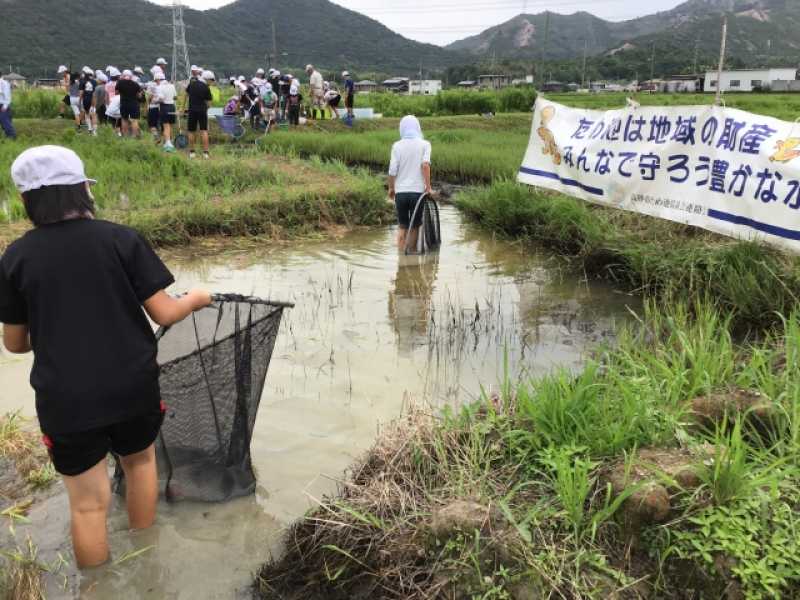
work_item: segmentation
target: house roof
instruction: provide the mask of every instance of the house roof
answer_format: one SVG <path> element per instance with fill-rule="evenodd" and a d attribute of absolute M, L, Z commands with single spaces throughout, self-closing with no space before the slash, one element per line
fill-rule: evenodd
<path fill-rule="evenodd" d="M 370 80 L 361 80 L 363 81 L 356 82 L 355 85 L 364 86 L 375 86 L 379 85 L 375 82 Z"/>
<path fill-rule="evenodd" d="M 466 81 L 462 81 L 457 83 L 458 86 L 472 86 L 476 85 L 477 82 L 475 81 L 468 80 Z"/>
<path fill-rule="evenodd" d="M 17 73 L 12 72 L 7 75 L 3 76 L 5 80 L 14 81 L 25 81 L 27 78 Z"/>

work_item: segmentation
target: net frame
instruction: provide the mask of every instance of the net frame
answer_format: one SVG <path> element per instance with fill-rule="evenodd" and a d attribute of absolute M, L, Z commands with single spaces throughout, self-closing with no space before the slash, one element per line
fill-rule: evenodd
<path fill-rule="evenodd" d="M 292 303 L 278 302 L 236 294 L 217 294 L 212 296 L 212 304 L 205 308 L 202 337 L 197 312 L 173 327 L 161 327 L 154 333 L 158 344 L 163 398 L 171 412 L 173 401 L 183 410 L 177 420 L 174 412 L 167 413 L 174 421 L 166 417 L 155 442 L 160 488 L 168 502 L 184 499 L 213 502 L 249 495 L 255 491 L 256 480 L 250 458 L 250 444 L 269 366 L 285 308 L 294 308 Z M 214 467 L 207 471 L 209 479 L 218 476 L 220 481 L 233 482 L 230 487 L 209 485 L 209 494 L 174 494 L 172 485 L 176 467 L 185 475 L 185 445 L 180 443 L 186 439 L 182 427 L 195 422 L 204 415 L 209 415 L 203 428 L 203 440 L 190 445 L 199 453 L 198 467 Z M 164 350 L 161 341 L 175 327 L 182 327 L 182 336 Z M 178 383 L 186 374 L 185 365 L 195 365 L 187 373 L 196 372 L 191 388 L 182 388 Z M 124 492 L 124 474 L 117 459 L 115 487 L 119 494 Z M 185 392 L 190 389 L 197 391 L 196 395 L 190 394 L 193 402 L 204 404 L 203 408 L 186 407 Z M 225 421 L 221 424 L 216 397 L 217 391 L 224 400 L 221 406 Z M 220 381 L 231 379 L 233 384 L 219 388 Z M 183 477 L 177 476 L 179 488 Z M 219 351 L 224 358 L 218 361 Z M 176 395 L 170 399 L 170 390 Z"/>
<path fill-rule="evenodd" d="M 411 224 L 415 223 L 420 213 L 422 222 L 418 230 L 417 241 L 415 251 L 419 254 L 424 254 L 438 250 L 441 246 L 442 242 L 440 215 L 438 205 L 434 199 L 426 193 L 423 193 L 418 200 L 412 215 Z M 411 235 L 406 240 L 405 255 L 412 253 L 411 240 Z"/>

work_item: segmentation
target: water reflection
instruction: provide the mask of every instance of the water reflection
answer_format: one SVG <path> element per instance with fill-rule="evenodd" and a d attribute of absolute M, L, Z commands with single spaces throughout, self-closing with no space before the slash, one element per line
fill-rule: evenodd
<path fill-rule="evenodd" d="M 423 255 L 406 255 L 402 254 L 398 255 L 397 273 L 390 291 L 388 304 L 389 314 L 396 336 L 398 350 L 402 355 L 409 356 L 416 347 L 426 344 L 428 340 L 428 327 L 431 317 L 431 304 L 439 267 L 439 252 Z"/>

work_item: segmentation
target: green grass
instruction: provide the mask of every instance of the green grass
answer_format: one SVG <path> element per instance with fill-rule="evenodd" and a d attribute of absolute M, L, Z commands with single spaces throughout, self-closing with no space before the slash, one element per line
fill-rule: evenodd
<path fill-rule="evenodd" d="M 597 207 L 573 198 L 501 180 L 489 187 L 463 192 L 456 197 L 456 203 L 469 217 L 490 229 L 511 237 L 524 239 L 573 257 L 586 273 L 611 279 L 627 289 L 638 290 L 646 295 L 689 299 L 699 297 L 714 298 L 721 308 L 733 314 L 738 324 L 763 325 L 775 322 L 779 314 L 790 313 L 800 297 L 800 263 L 797 258 L 760 244 L 740 242 L 690 227 L 634 213 Z"/>
<path fill-rule="evenodd" d="M 96 138 L 77 133 L 64 123 L 23 121 L 19 140 L 0 145 L 0 165 L 9 165 L 23 150 L 34 145 L 52 143 L 71 147 L 84 160 L 87 174 L 99 182 L 93 188 L 99 217 L 127 224 L 137 229 L 153 243 L 161 245 L 187 242 L 196 237 L 215 235 L 268 235 L 282 237 L 318 232 L 331 225 L 353 226 L 378 225 L 388 222 L 391 215 L 380 180 L 365 171 L 352 172 L 336 161 L 311 163 L 266 157 L 254 148 L 215 147 L 212 161 L 188 160 L 185 154 L 166 154 L 147 139 L 140 141 L 118 139 L 108 127 Z M 19 232 L 26 219 L 23 207 L 6 167 L 0 177 L 0 247 Z"/>
<path fill-rule="evenodd" d="M 507 113 L 530 112 L 536 99 L 536 93 L 532 86 L 507 88 L 498 92 L 482 91 L 446 90 L 435 96 L 412 96 L 388 93 L 357 94 L 356 99 L 356 107 L 370 107 L 375 109 L 376 113 L 382 114 L 386 117 L 400 117 L 411 114 L 421 117 L 456 115 L 479 115 L 489 113 Z"/>
<path fill-rule="evenodd" d="M 339 497 L 327 500 L 287 533 L 287 555 L 263 566 L 256 583 L 263 597 L 349 598 L 359 594 L 418 599 L 436 597 L 493 598 L 717 598 L 732 590 L 748 598 L 797 597 L 800 592 L 800 551 L 797 544 L 800 480 L 798 432 L 800 410 L 800 316 L 791 316 L 776 335 L 754 344 L 735 345 L 729 331 L 730 319 L 705 303 L 690 307 L 678 303 L 666 311 L 650 303 L 636 331 L 624 332 L 616 348 L 599 353 L 580 375 L 562 371 L 537 380 L 501 384 L 504 392 L 433 421 L 417 413 L 385 431 L 374 448 L 354 467 Z M 708 430 L 690 413 L 694 397 L 727 392 L 737 387 L 759 392 L 772 417 L 756 422 L 745 411 Z M 679 484 L 655 466 L 650 479 L 629 480 L 644 468 L 638 457 L 654 450 L 671 457 L 686 457 L 686 467 L 701 473 L 694 484 Z M 665 515 L 634 522 L 630 517 L 641 512 L 637 494 L 654 486 L 669 490 Z M 629 482 L 626 489 L 614 491 L 608 479 L 611 471 L 621 472 Z M 453 516 L 442 526 L 444 506 Z"/>
<path fill-rule="evenodd" d="M 619 93 L 597 94 L 574 94 L 546 94 L 547 99 L 573 107 L 602 110 L 624 108 L 628 97 L 633 97 L 644 106 L 712 105 L 716 96 L 712 94 L 631 94 Z M 725 106 L 793 122 L 800 114 L 800 94 L 783 94 L 733 93 L 724 95 L 723 100 Z"/>
<path fill-rule="evenodd" d="M 423 119 L 423 131 L 433 147 L 432 163 L 436 179 L 460 182 L 488 182 L 501 177 L 510 177 L 516 174 L 526 151 L 530 132 L 530 117 L 502 116 L 490 121 L 484 119 L 446 118 Z M 388 168 L 391 147 L 399 138 L 395 121 L 371 123 L 366 122 L 351 131 L 336 123 L 287 132 L 276 132 L 265 139 L 261 145 L 266 151 L 306 157 L 313 156 L 341 160 L 348 164 L 366 165 L 381 170 Z"/>

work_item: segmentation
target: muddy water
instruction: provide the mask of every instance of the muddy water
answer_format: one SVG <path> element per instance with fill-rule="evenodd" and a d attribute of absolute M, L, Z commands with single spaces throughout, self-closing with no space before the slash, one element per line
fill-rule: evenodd
<path fill-rule="evenodd" d="M 374 440 L 378 426 L 398 416 L 410 401 L 438 408 L 457 405 L 475 398 L 481 387 L 498 388 L 507 361 L 512 376 L 539 375 L 558 367 L 579 368 L 589 350 L 609 340 L 637 301 L 596 282 L 580 281 L 553 258 L 532 254 L 518 245 L 499 241 L 464 223 L 453 208 L 442 209 L 444 247 L 438 256 L 397 258 L 393 229 L 351 235 L 334 242 L 315 242 L 240 252 L 231 249 L 203 259 L 188 252 L 168 259 L 178 281 L 175 292 L 200 285 L 219 292 L 234 292 L 296 302 L 296 308 L 287 314 L 268 377 L 251 452 L 260 482 L 256 496 L 222 505 L 162 504 L 156 528 L 133 536 L 125 530 L 125 515 L 118 502 L 111 519 L 112 547 L 119 563 L 79 577 L 67 565 L 55 566 L 47 582 L 52 597 L 119 598 L 230 598 L 243 591 L 251 581 L 251 573 L 273 552 L 278 552 L 281 530 L 325 493 L 333 492 L 343 470 Z M 58 552 L 69 558 L 65 498 L 57 495 L 34 511 L 32 526 L 17 529 L 18 540 L 30 533 L 46 560 L 54 560 Z M 19 408 L 30 414 L 34 405 L 27 384 L 28 359 L 0 358 L 0 411 Z M 126 560 L 126 553 L 145 551 Z"/>

